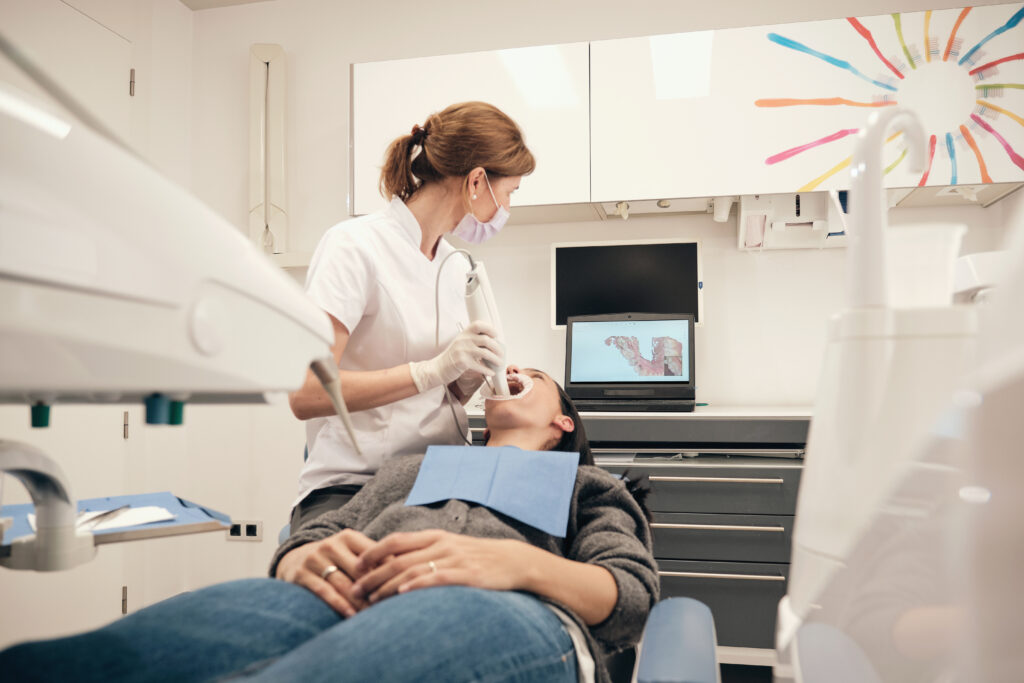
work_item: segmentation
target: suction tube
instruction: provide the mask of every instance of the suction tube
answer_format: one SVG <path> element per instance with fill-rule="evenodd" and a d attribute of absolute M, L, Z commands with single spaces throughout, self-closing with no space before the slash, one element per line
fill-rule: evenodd
<path fill-rule="evenodd" d="M 357 454 L 362 455 L 348 411 L 342 397 L 340 381 L 338 370 L 333 358 L 314 360 L 311 364 L 311 369 L 327 393 L 338 415 L 341 419 L 350 438 Z"/>
<path fill-rule="evenodd" d="M 849 262 L 849 303 L 852 308 L 875 307 L 887 307 L 887 297 L 885 236 L 888 208 L 884 200 L 882 152 L 886 134 L 892 127 L 902 127 L 906 140 L 909 168 L 917 174 L 924 171 L 926 160 L 926 138 L 919 118 L 911 110 L 894 107 L 872 113 L 866 126 L 858 133 L 851 171 L 851 226 L 848 248 Z"/>

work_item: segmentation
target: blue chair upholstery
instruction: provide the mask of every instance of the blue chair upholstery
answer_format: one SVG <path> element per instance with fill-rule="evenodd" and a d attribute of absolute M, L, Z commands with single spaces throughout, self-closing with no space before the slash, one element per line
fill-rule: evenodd
<path fill-rule="evenodd" d="M 693 598 L 668 598 L 656 604 L 649 616 L 641 643 L 638 647 L 638 658 L 633 679 L 639 683 L 719 683 L 719 671 L 716 650 L 716 637 L 712 613 L 706 605 Z"/>

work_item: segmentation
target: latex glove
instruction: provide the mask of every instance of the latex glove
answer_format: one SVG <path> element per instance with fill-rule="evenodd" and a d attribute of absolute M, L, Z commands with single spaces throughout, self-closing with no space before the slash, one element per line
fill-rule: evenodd
<path fill-rule="evenodd" d="M 276 578 L 305 587 L 323 600 L 331 607 L 347 617 L 353 617 L 357 611 L 365 608 L 368 604 L 361 597 L 352 593 L 353 582 L 362 576 L 363 572 L 356 568 L 359 555 L 377 543 L 360 532 L 350 529 L 346 529 L 322 540 L 305 544 L 290 551 L 279 561 L 275 574 Z M 339 571 L 333 571 L 324 578 L 322 573 L 330 565 L 336 566 Z"/>
<path fill-rule="evenodd" d="M 485 381 L 484 375 L 472 370 L 465 372 L 454 381 L 454 392 L 459 400 L 464 404 L 472 397 Z"/>
<path fill-rule="evenodd" d="M 495 328 L 491 325 L 482 321 L 475 321 L 457 335 L 444 351 L 434 358 L 426 361 L 410 362 L 410 372 L 419 393 L 438 386 L 448 385 L 467 372 L 474 372 L 484 376 L 492 376 L 500 363 L 503 352 L 501 345 L 496 339 L 497 335 Z"/>

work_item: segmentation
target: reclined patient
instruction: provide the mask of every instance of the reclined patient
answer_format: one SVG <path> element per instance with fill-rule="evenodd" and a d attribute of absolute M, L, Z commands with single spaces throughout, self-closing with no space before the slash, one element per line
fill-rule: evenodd
<path fill-rule="evenodd" d="M 545 681 L 607 680 L 604 656 L 635 643 L 658 596 L 658 581 L 645 514 L 621 481 L 593 466 L 579 417 L 566 393 L 544 372 L 509 367 L 511 387 L 533 386 L 512 400 L 485 402 L 489 447 L 515 446 L 524 451 L 580 452 L 579 466 L 569 473 L 566 499 L 568 514 L 562 537 L 544 521 L 523 519 L 458 497 L 409 506 L 410 493 L 445 471 L 435 453 L 390 459 L 351 501 L 295 530 L 273 557 L 269 579 L 243 579 L 186 593 L 138 611 L 96 631 L 59 639 L 18 645 L 0 653 L 0 678 L 23 681 L 192 681 L 250 679 L 260 681 Z M 511 487 L 528 495 L 532 486 L 544 487 L 545 481 L 520 477 Z M 501 449 L 501 457 L 516 457 L 516 449 Z"/>

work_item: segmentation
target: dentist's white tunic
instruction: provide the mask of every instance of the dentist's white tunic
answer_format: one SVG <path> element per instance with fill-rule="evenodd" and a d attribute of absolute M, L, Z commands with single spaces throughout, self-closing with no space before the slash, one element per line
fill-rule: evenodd
<path fill-rule="evenodd" d="M 455 249 L 442 238 L 432 262 L 420 252 L 421 230 L 414 216 L 400 199 L 395 198 L 384 211 L 338 223 L 327 231 L 315 251 L 307 274 L 306 291 L 314 302 L 346 326 L 351 334 L 339 365 L 343 370 L 366 371 L 383 369 L 434 357 L 468 324 L 464 293 L 468 261 L 459 254 L 447 260 L 440 278 L 440 345 L 435 345 L 435 283 L 440 265 Z M 386 457 L 424 452 L 428 444 L 461 443 L 468 426 L 465 410 L 455 402 L 458 427 L 444 398 L 442 386 L 396 402 L 351 414 L 362 455 L 357 455 L 339 416 L 306 420 L 308 458 L 300 474 L 298 503 L 314 490 L 338 484 L 362 484 L 370 478 Z"/>

